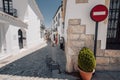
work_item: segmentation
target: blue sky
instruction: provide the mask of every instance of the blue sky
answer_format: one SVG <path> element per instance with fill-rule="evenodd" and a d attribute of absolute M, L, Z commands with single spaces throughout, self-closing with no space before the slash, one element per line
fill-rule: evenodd
<path fill-rule="evenodd" d="M 44 22 L 46 27 L 51 27 L 51 23 L 52 19 L 56 12 L 58 8 L 61 4 L 61 0 L 36 0 L 37 3 L 42 13 L 44 18 Z"/>

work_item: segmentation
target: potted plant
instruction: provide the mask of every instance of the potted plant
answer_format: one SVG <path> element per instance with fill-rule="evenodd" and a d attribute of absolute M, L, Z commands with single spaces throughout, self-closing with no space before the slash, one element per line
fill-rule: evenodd
<path fill-rule="evenodd" d="M 85 47 L 81 49 L 78 56 L 78 69 L 80 73 L 81 78 L 84 80 L 91 80 L 92 76 L 93 72 L 94 73 L 96 65 L 96 62 L 93 51 L 88 48 Z"/>

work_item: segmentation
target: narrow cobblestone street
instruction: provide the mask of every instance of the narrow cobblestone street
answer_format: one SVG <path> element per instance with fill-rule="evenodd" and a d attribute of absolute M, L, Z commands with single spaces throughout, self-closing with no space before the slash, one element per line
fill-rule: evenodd
<path fill-rule="evenodd" d="M 79 74 L 77 73 L 71 73 L 69 74 L 65 72 L 65 70 L 66 60 L 64 51 L 62 50 L 57 46 L 52 47 L 50 42 L 46 43 L 48 44 L 45 43 L 45 46 L 44 46 L 38 50 L 31 53 L 27 53 L 27 55 L 24 53 L 22 53 L 16 56 L 12 57 L 10 56 L 9 58 L 2 61 L 0 61 L 0 80 L 81 80 Z M 94 76 L 93 76 L 92 80 L 120 80 L 120 72 L 118 71 L 106 71 L 102 70 L 104 71 L 96 71 Z M 20 58 L 21 54 L 23 55 L 21 56 L 25 55 L 25 56 Z M 16 58 L 15 59 L 15 60 L 12 59 Z M 12 61 L 14 62 L 9 62 Z M 8 65 L 5 65 L 6 64 Z M 3 66 L 4 65 L 6 66 Z"/>
<path fill-rule="evenodd" d="M 0 74 L 3 75 L 9 75 L 23 77 L 23 78 L 20 80 L 25 80 L 27 79 L 25 78 L 24 77 L 39 77 L 39 78 L 34 80 L 40 80 L 38 79 L 41 78 L 49 78 L 56 79 L 54 78 L 61 79 L 74 80 L 78 79 L 78 77 L 72 76 L 65 73 L 65 65 L 66 61 L 64 51 L 60 50 L 58 46 L 52 47 L 50 43 L 49 41 L 46 46 L 32 53 L 17 60 L 1 68 L 0 69 Z M 48 56 L 53 62 L 52 64 L 51 62 L 51 66 L 53 63 L 53 65 L 55 67 L 51 68 L 47 65 L 47 61 L 46 59 Z M 14 77 L 16 79 L 12 79 L 14 78 L 9 76 L 7 77 L 8 76 L 4 77 L 2 78 L 4 79 L 0 79 L 1 80 L 18 80 L 20 79 L 18 79 Z M 59 66 L 59 68 L 57 68 L 54 64 L 56 65 L 57 63 Z M 60 74 L 59 72 L 60 69 Z M 30 79 L 33 80 L 35 79 Z M 29 78 L 28 79 L 29 80 Z"/>

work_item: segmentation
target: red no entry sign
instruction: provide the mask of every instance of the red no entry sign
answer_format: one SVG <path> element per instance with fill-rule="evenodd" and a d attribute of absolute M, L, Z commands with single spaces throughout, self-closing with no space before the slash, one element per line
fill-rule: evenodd
<path fill-rule="evenodd" d="M 95 33 L 94 47 L 94 54 L 96 58 L 96 54 L 97 42 L 98 28 L 98 24 L 101 20 L 102 21 L 107 17 L 108 13 L 108 9 L 103 5 L 96 5 L 96 6 L 92 8 L 91 13 L 90 15 L 92 19 L 96 22 Z"/>
<path fill-rule="evenodd" d="M 97 22 L 103 21 L 107 16 L 108 14 L 108 8 L 107 10 L 106 6 L 102 5 L 96 5 L 96 6 L 92 8 L 91 13 L 92 14 L 90 14 L 92 19 Z"/>

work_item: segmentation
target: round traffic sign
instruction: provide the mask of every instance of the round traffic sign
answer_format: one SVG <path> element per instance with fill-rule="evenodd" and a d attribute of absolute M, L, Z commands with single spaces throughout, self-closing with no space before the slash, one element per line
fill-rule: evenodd
<path fill-rule="evenodd" d="M 106 6 L 102 5 L 96 5 L 96 6 L 92 8 L 91 13 L 90 15 L 93 20 L 97 22 L 103 21 L 107 16 L 108 14 L 108 8 L 107 10 Z"/>

